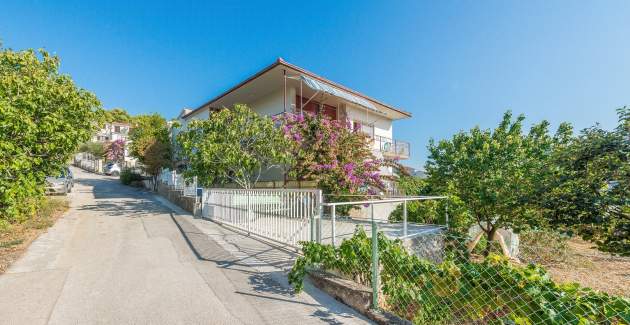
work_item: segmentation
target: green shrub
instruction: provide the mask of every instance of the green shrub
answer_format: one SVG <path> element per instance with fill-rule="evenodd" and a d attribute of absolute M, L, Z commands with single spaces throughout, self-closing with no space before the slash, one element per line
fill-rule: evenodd
<path fill-rule="evenodd" d="M 533 264 L 524 267 L 512 265 L 505 257 L 492 254 L 480 262 L 465 261 L 448 259 L 438 264 L 427 261 L 408 253 L 399 240 L 390 240 L 379 232 L 378 243 L 382 299 L 378 300 L 381 307 L 418 324 L 630 324 L 630 299 L 612 296 L 581 287 L 577 284 L 557 284 L 552 281 L 544 269 Z M 370 258 L 371 254 L 371 240 L 360 227 L 351 239 L 345 240 L 338 248 L 310 242 L 302 243 L 304 256 L 298 258 L 289 274 L 289 281 L 298 292 L 302 289 L 302 281 L 308 268 L 317 267 L 344 275 L 352 279 L 361 279 L 368 285 L 371 278 Z"/>
<path fill-rule="evenodd" d="M 46 176 L 55 175 L 65 166 L 80 145 L 91 137 L 97 126 L 95 122 L 99 117 L 101 111 L 99 102 L 93 94 L 75 85 L 70 76 L 59 72 L 60 59 L 43 50 L 37 51 L 32 50 L 16 51 L 0 47 L 0 230 L 25 221 L 33 216 L 43 195 Z"/>
<path fill-rule="evenodd" d="M 134 182 L 142 181 L 143 180 L 143 176 L 130 170 L 126 169 L 121 172 L 120 176 L 120 180 L 122 184 L 126 185 L 130 185 Z"/>

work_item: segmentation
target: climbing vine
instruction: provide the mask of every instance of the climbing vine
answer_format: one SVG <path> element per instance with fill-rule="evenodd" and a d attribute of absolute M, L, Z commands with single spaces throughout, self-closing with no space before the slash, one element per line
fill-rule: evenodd
<path fill-rule="evenodd" d="M 491 254 L 480 262 L 461 259 L 448 258 L 440 263 L 431 262 L 408 253 L 399 240 L 390 240 L 379 232 L 378 239 L 381 285 L 380 290 L 384 297 L 380 307 L 390 311 L 417 324 L 447 324 L 460 323 L 483 324 L 630 324 L 630 300 L 594 291 L 575 284 L 558 284 L 552 281 L 544 269 L 533 264 L 526 266 L 515 265 L 502 256 Z M 369 285 L 371 277 L 371 240 L 362 228 L 358 228 L 353 237 L 343 242 L 338 248 L 310 242 L 302 243 L 304 256 L 297 259 L 289 275 L 289 281 L 299 293 L 303 287 L 302 283 L 308 268 L 319 268 L 337 273 L 363 284 Z"/>

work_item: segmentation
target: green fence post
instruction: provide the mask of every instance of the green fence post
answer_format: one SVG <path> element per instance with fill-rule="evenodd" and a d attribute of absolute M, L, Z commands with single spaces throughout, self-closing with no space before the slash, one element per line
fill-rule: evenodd
<path fill-rule="evenodd" d="M 449 226 L 449 222 L 448 207 L 448 200 L 447 203 L 445 205 L 445 219 L 446 227 L 448 230 Z"/>
<path fill-rule="evenodd" d="M 374 207 L 372 203 L 370 206 L 371 210 L 372 246 L 372 309 L 378 309 L 378 303 L 379 281 L 379 274 L 378 276 L 379 268 L 378 244 L 377 231 L 377 224 L 374 218 Z"/>

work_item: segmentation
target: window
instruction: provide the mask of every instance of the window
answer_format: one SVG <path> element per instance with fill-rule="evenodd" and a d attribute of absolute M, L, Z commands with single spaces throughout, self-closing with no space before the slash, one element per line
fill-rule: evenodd
<path fill-rule="evenodd" d="M 337 120 L 337 107 L 325 104 L 320 103 L 314 100 L 308 101 L 308 98 L 302 97 L 296 94 L 296 112 L 300 112 L 300 98 L 304 106 L 302 108 L 303 112 L 308 112 L 312 114 L 321 114 L 328 117 L 332 120 Z"/>
<path fill-rule="evenodd" d="M 120 133 L 121 127 L 119 126 L 115 126 L 114 128 L 114 132 L 119 133 Z"/>

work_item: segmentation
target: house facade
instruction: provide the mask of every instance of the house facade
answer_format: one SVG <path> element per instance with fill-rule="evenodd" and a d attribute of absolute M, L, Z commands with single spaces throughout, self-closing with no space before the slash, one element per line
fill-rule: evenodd
<path fill-rule="evenodd" d="M 130 141 L 129 138 L 129 133 L 131 129 L 131 125 L 129 123 L 119 122 L 108 122 L 95 134 L 92 137 L 92 142 L 109 143 L 114 141 L 121 140 L 125 141 L 125 145 L 124 160 L 127 162 L 135 162 L 135 158 L 130 157 L 128 149 Z"/>
<path fill-rule="evenodd" d="M 367 96 L 280 59 L 274 63 L 195 109 L 183 109 L 179 117 L 181 127 L 173 132 L 174 137 L 192 121 L 198 119 L 207 119 L 213 111 L 236 104 L 245 104 L 259 114 L 273 116 L 290 112 L 295 113 L 306 112 L 323 114 L 340 121 L 349 121 L 355 129 L 365 133 L 372 139 L 371 143 L 374 154 L 377 158 L 393 158 L 404 160 L 410 157 L 410 143 L 395 139 L 393 127 L 394 121 L 411 117 L 410 113 Z M 393 173 L 390 167 L 382 169 L 383 174 Z"/>
<path fill-rule="evenodd" d="M 121 122 L 112 122 L 110 123 L 105 123 L 104 127 L 95 134 L 92 139 L 93 142 L 107 142 L 114 141 L 122 139 L 127 142 L 130 129 L 130 124 Z"/>

